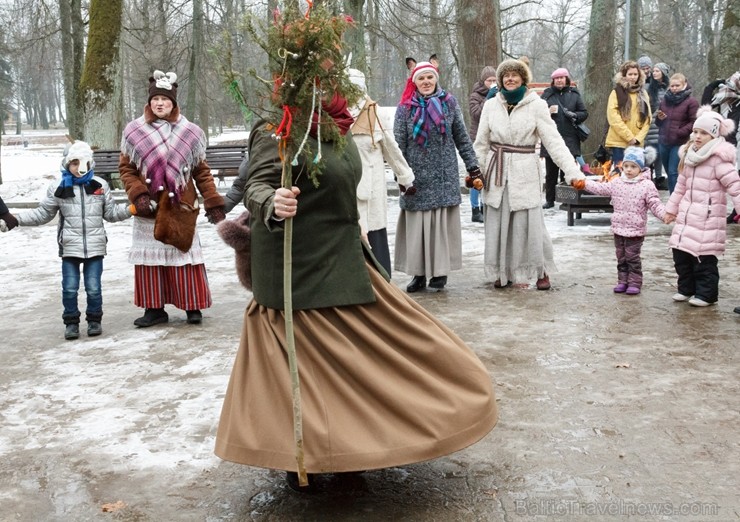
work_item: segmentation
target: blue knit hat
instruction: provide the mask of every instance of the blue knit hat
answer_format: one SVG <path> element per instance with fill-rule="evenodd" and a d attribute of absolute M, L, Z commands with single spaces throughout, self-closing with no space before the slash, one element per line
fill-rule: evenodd
<path fill-rule="evenodd" d="M 645 168 L 645 154 L 643 149 L 638 147 L 631 146 L 626 148 L 624 152 L 623 163 L 628 161 L 635 163 L 639 166 L 641 170 Z"/>

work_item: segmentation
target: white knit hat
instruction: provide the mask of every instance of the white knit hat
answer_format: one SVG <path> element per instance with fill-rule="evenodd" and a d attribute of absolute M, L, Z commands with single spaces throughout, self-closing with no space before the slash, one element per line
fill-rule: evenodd
<path fill-rule="evenodd" d="M 434 65 L 429 62 L 419 62 L 413 70 L 411 77 L 413 82 L 422 74 L 432 72 L 438 82 L 439 80 L 439 71 Z"/>
<path fill-rule="evenodd" d="M 720 114 L 712 110 L 711 105 L 704 105 L 697 110 L 697 118 L 693 126 L 694 129 L 698 128 L 703 130 L 710 134 L 714 139 L 720 136 L 725 136 L 734 130 L 735 124 L 733 120 L 724 117 Z"/>
<path fill-rule="evenodd" d="M 79 170 L 80 175 L 83 175 L 94 168 L 93 152 L 89 144 L 83 141 L 76 141 L 65 149 L 64 156 L 62 160 L 62 169 L 67 170 L 70 163 L 74 160 L 79 160 L 80 167 Z"/>

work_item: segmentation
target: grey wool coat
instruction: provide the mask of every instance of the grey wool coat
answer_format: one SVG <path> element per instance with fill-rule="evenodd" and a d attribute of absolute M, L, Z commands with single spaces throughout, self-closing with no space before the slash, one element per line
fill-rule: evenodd
<path fill-rule="evenodd" d="M 426 148 L 413 140 L 413 116 L 410 106 L 398 105 L 396 112 L 394 126 L 394 135 L 399 147 L 415 176 L 414 185 L 418 190 L 413 196 L 400 196 L 400 208 L 409 211 L 425 211 L 443 207 L 456 206 L 461 204 L 460 181 L 456 151 L 458 151 L 468 171 L 477 167 L 478 163 L 472 144 L 465 126 L 462 113 L 458 103 L 454 96 L 450 95 L 444 108 L 447 130 L 445 135 L 440 134 L 437 128 L 431 124 Z"/>

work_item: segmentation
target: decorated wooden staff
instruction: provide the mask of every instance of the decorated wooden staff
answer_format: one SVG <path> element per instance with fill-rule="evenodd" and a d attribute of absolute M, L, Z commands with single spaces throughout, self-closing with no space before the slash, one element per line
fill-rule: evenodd
<path fill-rule="evenodd" d="M 320 185 L 319 179 L 323 165 L 321 150 L 321 140 L 332 141 L 340 148 L 344 146 L 344 138 L 333 118 L 322 114 L 322 102 L 326 95 L 338 95 L 352 102 L 359 98 L 360 92 L 349 80 L 344 69 L 341 38 L 344 32 L 353 22 L 349 17 L 331 15 L 323 8 L 312 9 L 313 5 L 311 1 L 305 14 L 292 7 L 282 13 L 275 11 L 272 24 L 266 29 L 266 41 L 259 33 L 252 19 L 248 20 L 247 29 L 251 35 L 268 54 L 272 79 L 268 81 L 261 78 L 253 71 L 249 72 L 269 88 L 269 93 L 262 99 L 269 97 L 269 112 L 264 119 L 275 121 L 272 137 L 278 141 L 279 156 L 282 162 L 281 186 L 290 190 L 293 184 L 292 167 L 298 165 L 300 156 L 308 158 L 308 175 L 315 187 Z M 300 383 L 293 325 L 292 282 L 292 244 L 293 218 L 288 216 L 284 223 L 284 273 L 283 278 L 286 343 L 291 379 L 295 452 L 300 486 L 309 485 L 304 460 Z M 247 97 L 242 95 L 232 73 L 226 75 L 230 91 L 239 104 L 246 104 Z M 316 150 L 312 150 L 308 137 L 313 127 L 316 137 Z M 260 111 L 260 107 L 253 107 L 255 113 Z"/>

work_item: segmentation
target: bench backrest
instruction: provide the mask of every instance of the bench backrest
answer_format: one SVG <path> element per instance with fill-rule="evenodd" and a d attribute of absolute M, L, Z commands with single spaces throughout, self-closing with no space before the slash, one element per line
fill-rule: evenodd
<path fill-rule="evenodd" d="M 247 144 L 242 145 L 215 145 L 206 147 L 206 161 L 213 170 L 218 170 L 220 174 L 230 174 L 237 175 L 239 166 L 247 155 Z M 108 174 L 118 173 L 120 150 L 101 150 L 93 151 L 93 156 L 95 163 L 95 173 L 104 177 Z"/>

